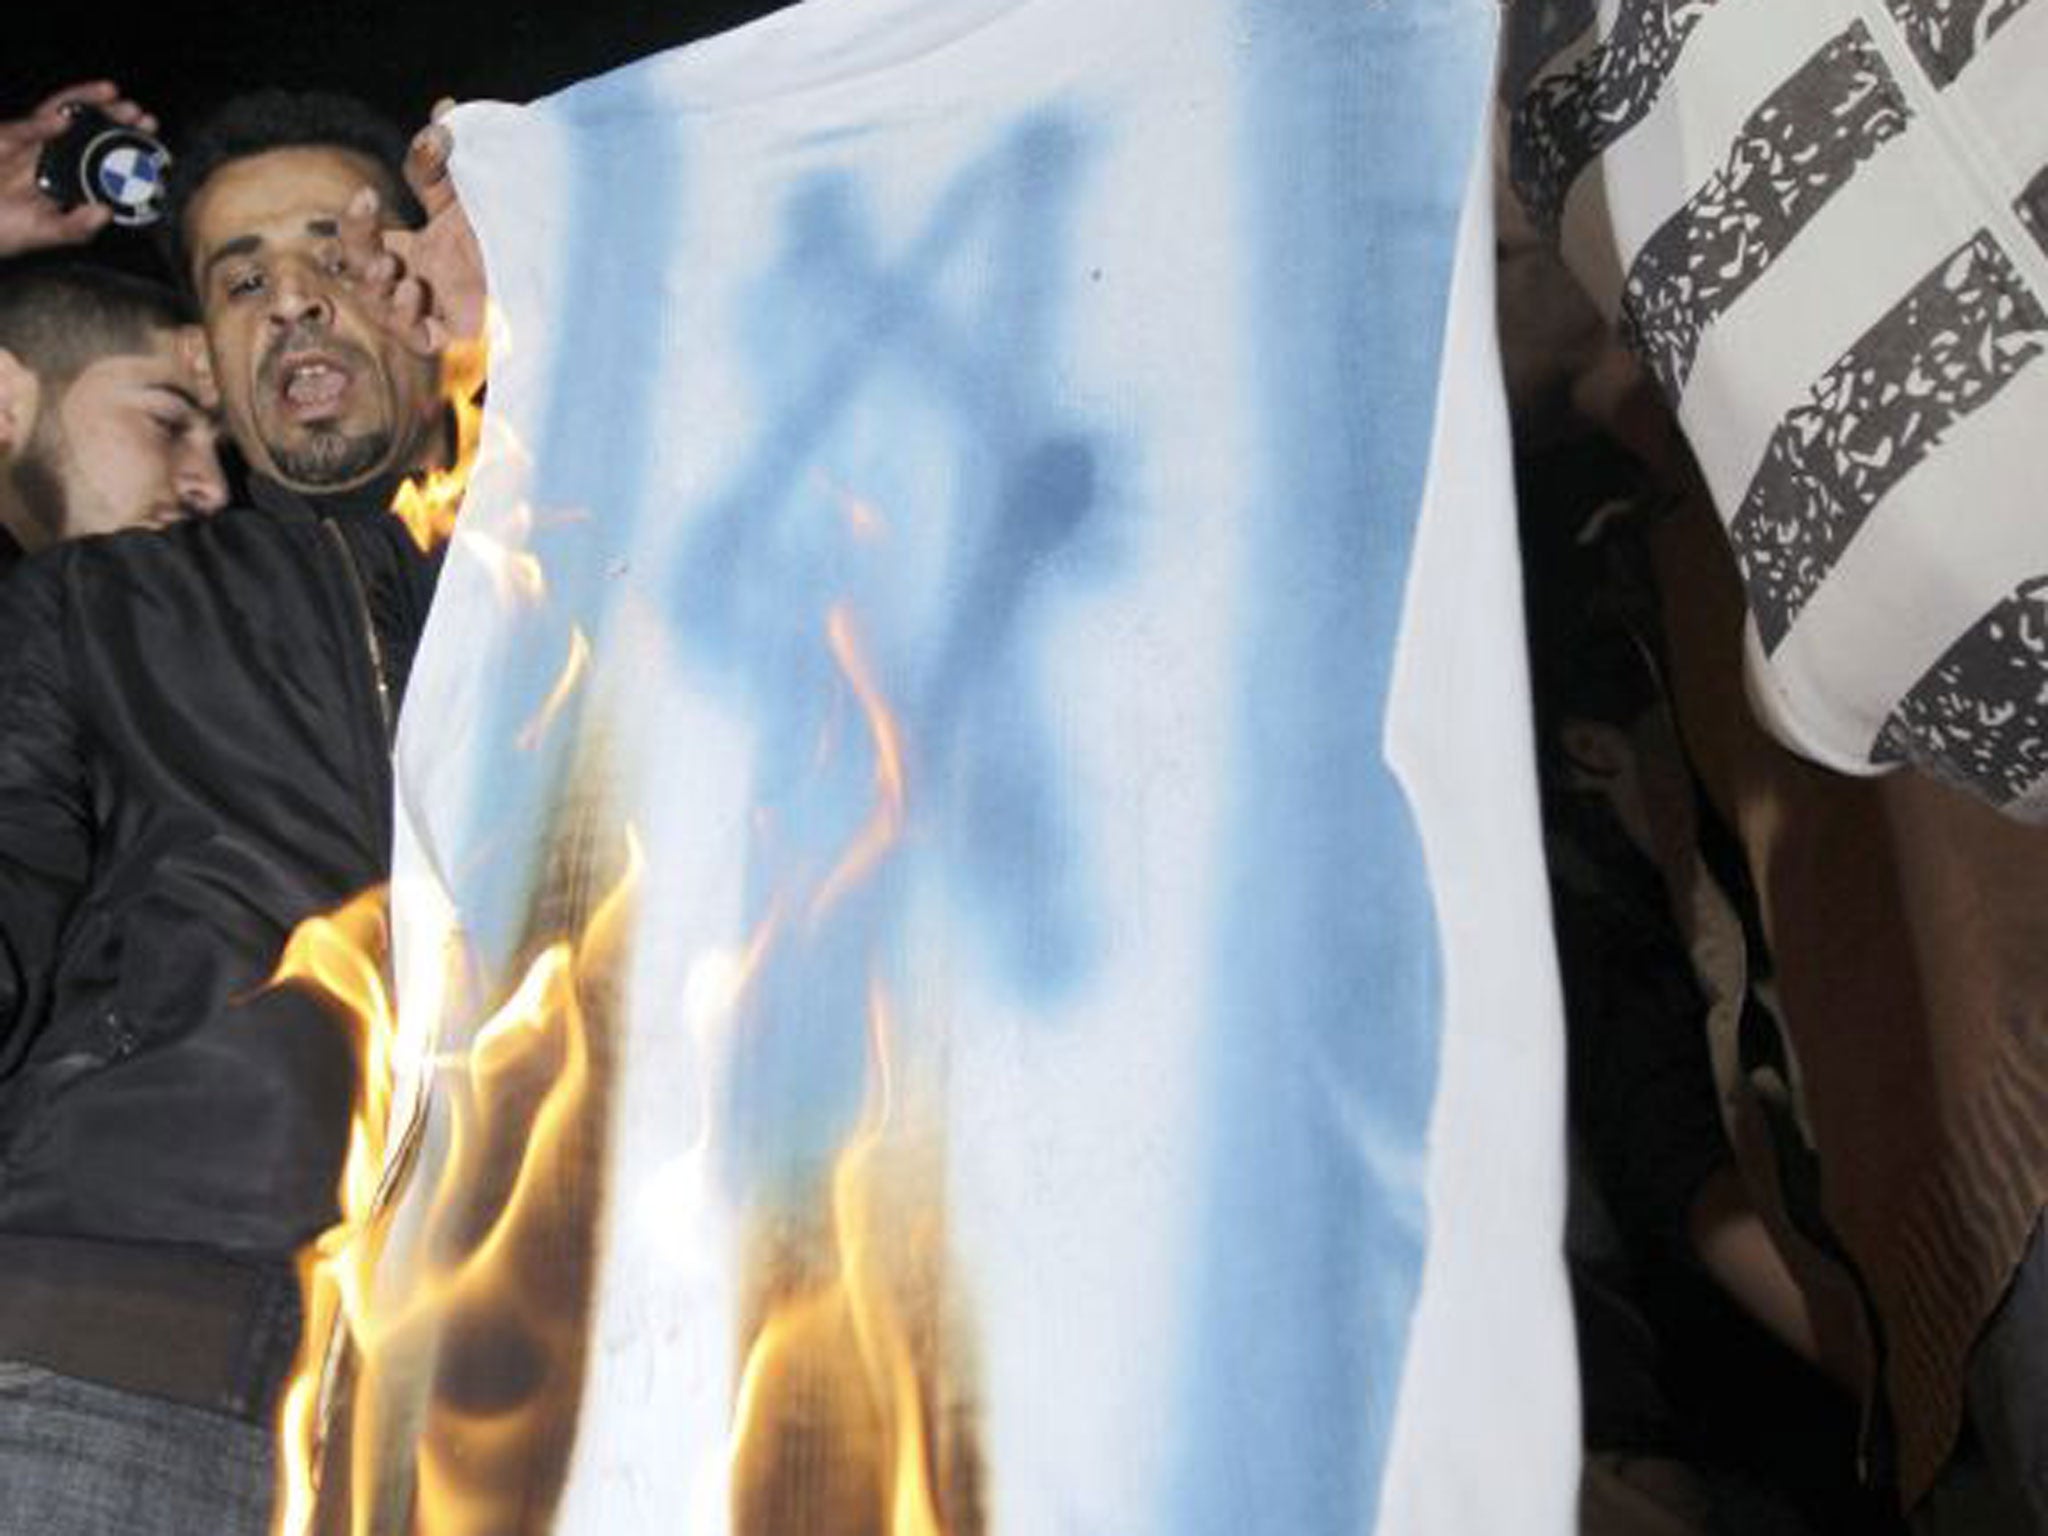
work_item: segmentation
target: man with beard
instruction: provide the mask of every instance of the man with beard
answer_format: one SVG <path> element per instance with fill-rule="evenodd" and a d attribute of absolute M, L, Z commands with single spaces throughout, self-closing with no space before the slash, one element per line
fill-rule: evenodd
<path fill-rule="evenodd" d="M 343 138 L 334 127 L 332 99 L 274 94 L 239 98 L 204 128 L 177 166 L 172 195 L 181 264 L 200 301 L 231 429 L 255 473 L 256 486 L 326 494 L 403 474 L 427 454 L 441 420 L 434 363 L 402 346 L 385 326 L 380 311 L 363 300 L 344 233 L 351 201 L 367 187 L 412 224 L 419 211 L 402 179 L 386 167 L 406 149 L 399 139 Z"/>
<path fill-rule="evenodd" d="M 344 1032 L 307 994 L 266 984 L 292 930 L 385 878 L 391 832 L 390 731 L 435 570 L 387 507 L 396 480 L 434 457 L 442 437 L 436 366 L 378 327 L 378 306 L 341 244 L 342 222 L 366 187 L 386 209 L 408 209 L 403 137 L 346 99 L 269 94 L 232 103 L 185 150 L 172 194 L 181 269 L 198 291 L 229 426 L 248 461 L 253 502 L 143 538 L 77 540 L 24 560 L 0 590 L 0 1253 L 0 1472 L 9 1526 L 48 1535 L 265 1532 L 271 1491 L 269 1427 L 299 1327 L 292 1255 L 332 1220 L 353 1070 Z"/>
<path fill-rule="evenodd" d="M 137 527 L 154 528 L 217 511 L 226 503 L 226 487 L 216 449 L 217 403 L 197 328 L 186 323 L 174 294 L 155 285 L 111 271 L 75 266 L 0 273 L 0 574 L 22 555 L 67 539 Z"/>

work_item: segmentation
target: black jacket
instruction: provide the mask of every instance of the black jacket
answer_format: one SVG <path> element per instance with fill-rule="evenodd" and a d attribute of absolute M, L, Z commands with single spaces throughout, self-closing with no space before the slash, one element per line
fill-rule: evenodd
<path fill-rule="evenodd" d="M 293 927 L 386 878 L 390 837 L 390 722 L 431 592 L 433 568 L 383 507 L 388 485 L 342 504 L 258 488 L 263 509 L 234 509 L 157 533 L 126 533 L 68 544 L 21 563 L 0 587 L 0 1233 L 180 1244 L 252 1259 L 282 1258 L 332 1220 L 353 1068 L 343 1029 L 305 994 L 264 986 Z"/>

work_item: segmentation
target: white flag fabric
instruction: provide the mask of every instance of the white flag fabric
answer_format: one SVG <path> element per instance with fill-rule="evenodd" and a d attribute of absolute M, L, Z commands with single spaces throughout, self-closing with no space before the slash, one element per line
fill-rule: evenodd
<path fill-rule="evenodd" d="M 455 169 L 499 310 L 484 447 L 413 678 L 400 738 L 399 980 L 425 1127 L 405 1169 L 380 1291 L 445 1305 L 382 1370 L 401 1411 L 385 1478 L 448 1499 L 522 1434 L 512 1515 L 449 1517 L 442 1529 L 638 1532 L 1543 1533 L 1572 1529 L 1579 1421 L 1562 1258 L 1562 1038 L 1540 858 L 1505 426 L 1494 356 L 1485 120 L 1496 22 L 1490 0 L 818 0 L 522 107 L 472 103 L 454 114 Z M 585 1034 L 552 1054 L 566 1090 L 509 1139 L 479 1100 L 560 1013 Z M 518 1187 L 487 1150 L 497 1138 L 529 1161 Z"/>

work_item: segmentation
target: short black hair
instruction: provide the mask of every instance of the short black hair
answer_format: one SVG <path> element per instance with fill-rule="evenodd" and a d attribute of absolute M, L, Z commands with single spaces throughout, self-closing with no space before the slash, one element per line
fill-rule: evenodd
<path fill-rule="evenodd" d="M 358 98 L 335 92 L 267 89 L 232 97 L 205 119 L 178 151 L 169 170 L 165 227 L 169 261 L 181 282 L 190 283 L 190 254 L 183 224 L 192 199 L 218 170 L 233 161 L 286 148 L 334 148 L 361 153 L 378 167 L 384 180 L 380 190 L 389 208 L 408 226 L 418 227 L 425 215 L 404 180 L 403 165 L 410 138 L 388 119 Z"/>
<path fill-rule="evenodd" d="M 0 348 L 14 355 L 50 391 L 62 391 L 88 367 L 106 357 L 138 355 L 151 349 L 155 334 L 192 323 L 192 317 L 177 293 L 167 286 L 106 267 L 71 261 L 60 263 L 13 262 L 0 269 Z"/>

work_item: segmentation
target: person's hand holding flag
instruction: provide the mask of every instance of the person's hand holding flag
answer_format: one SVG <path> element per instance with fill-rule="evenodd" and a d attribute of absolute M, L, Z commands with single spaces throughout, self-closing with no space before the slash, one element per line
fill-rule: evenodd
<path fill-rule="evenodd" d="M 415 136 L 403 167 L 407 182 L 427 215 L 420 229 L 382 227 L 379 198 L 366 188 L 349 208 L 342 236 L 367 289 L 381 301 L 383 322 L 413 350 L 436 355 L 455 345 L 482 339 L 486 309 L 487 283 L 481 252 L 449 171 L 453 137 L 440 120 L 455 104 L 445 99 L 434 107 L 433 120 Z"/>

